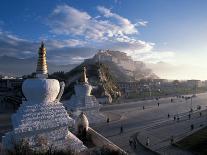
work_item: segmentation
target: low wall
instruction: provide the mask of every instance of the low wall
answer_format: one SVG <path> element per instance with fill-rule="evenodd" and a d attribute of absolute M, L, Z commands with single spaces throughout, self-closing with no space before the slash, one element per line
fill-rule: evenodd
<path fill-rule="evenodd" d="M 126 155 L 127 155 L 127 153 L 116 145 L 110 141 L 100 134 L 96 132 L 96 131 L 89 127 L 88 129 L 88 133 L 94 145 L 98 146 L 99 147 L 105 147 L 105 148 L 121 152 L 121 154 Z"/>

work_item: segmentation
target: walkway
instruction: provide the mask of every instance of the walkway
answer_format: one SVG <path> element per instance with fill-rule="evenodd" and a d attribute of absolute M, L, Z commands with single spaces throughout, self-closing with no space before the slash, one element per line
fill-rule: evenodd
<path fill-rule="evenodd" d="M 202 116 L 200 116 L 200 112 L 197 112 L 192 114 L 190 120 L 188 115 L 184 115 L 179 118 L 179 122 L 177 119 L 173 120 L 172 118 L 167 121 L 157 125 L 153 127 L 147 128 L 146 129 L 139 132 L 136 136 L 140 143 L 147 148 L 160 154 L 167 155 L 192 155 L 192 153 L 180 149 L 172 145 L 171 144 L 171 138 L 175 142 L 180 140 L 205 126 L 207 126 L 207 122 L 206 111 L 202 111 Z M 147 136 L 149 140 L 149 145 L 147 146 Z M 192 124 L 193 124 L 194 129 L 190 129 Z"/>

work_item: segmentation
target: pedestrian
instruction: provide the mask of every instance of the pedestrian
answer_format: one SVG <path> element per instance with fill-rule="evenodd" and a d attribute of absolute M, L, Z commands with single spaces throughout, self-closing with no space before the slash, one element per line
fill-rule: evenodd
<path fill-rule="evenodd" d="M 195 129 L 194 128 L 194 125 L 192 123 L 191 125 L 191 130 Z"/>
<path fill-rule="evenodd" d="M 200 116 L 201 118 L 202 114 L 200 111 Z"/>
<path fill-rule="evenodd" d="M 131 147 L 132 143 L 132 140 L 130 138 L 129 140 L 129 144 Z"/>
<path fill-rule="evenodd" d="M 191 119 L 191 114 L 188 115 L 189 119 Z"/>
<path fill-rule="evenodd" d="M 109 118 L 107 118 L 107 123 L 109 123 Z"/>
<path fill-rule="evenodd" d="M 136 148 L 136 143 L 133 139 L 133 146 L 135 150 Z"/>
<path fill-rule="evenodd" d="M 143 106 L 143 111 L 145 108 L 145 106 Z"/>
<path fill-rule="evenodd" d="M 149 142 L 149 137 L 147 137 L 146 144 L 146 146 L 149 146 L 150 140 Z"/>
<path fill-rule="evenodd" d="M 159 102 L 158 103 L 157 102 L 158 108 L 160 103 Z"/>
<path fill-rule="evenodd" d="M 123 132 L 123 126 L 121 126 L 120 129 L 120 134 L 124 133 Z"/>
<path fill-rule="evenodd" d="M 174 114 L 174 122 L 176 120 L 176 116 Z"/>
<path fill-rule="evenodd" d="M 174 142 L 174 137 L 172 135 L 170 139 L 171 143 L 172 145 Z"/>
<path fill-rule="evenodd" d="M 168 118 L 170 118 L 170 114 L 168 112 Z"/>

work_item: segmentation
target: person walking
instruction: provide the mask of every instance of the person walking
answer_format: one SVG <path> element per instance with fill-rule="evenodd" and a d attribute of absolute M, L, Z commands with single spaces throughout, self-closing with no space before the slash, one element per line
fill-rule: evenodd
<path fill-rule="evenodd" d="M 176 116 L 174 114 L 174 122 L 176 120 Z"/>
<path fill-rule="evenodd" d="M 129 139 L 129 145 L 132 146 L 132 141 L 133 140 Z"/>
<path fill-rule="evenodd" d="M 170 114 L 168 112 L 168 120 L 170 118 Z"/>
<path fill-rule="evenodd" d="M 107 119 L 107 123 L 109 123 L 109 116 Z"/>
<path fill-rule="evenodd" d="M 174 136 L 171 136 L 170 140 L 171 144 L 171 146 L 174 142 Z"/>
<path fill-rule="evenodd" d="M 120 130 L 120 134 L 124 133 L 123 132 L 123 126 L 121 124 Z"/>
<path fill-rule="evenodd" d="M 194 126 L 195 125 L 191 124 L 191 131 L 194 130 Z"/>
<path fill-rule="evenodd" d="M 147 137 L 146 144 L 146 146 L 149 146 L 150 142 L 149 137 Z"/>
<path fill-rule="evenodd" d="M 191 114 L 188 115 L 189 119 L 191 119 Z"/>
<path fill-rule="evenodd" d="M 136 148 L 136 142 L 137 141 L 133 140 L 133 146 L 135 150 Z"/>

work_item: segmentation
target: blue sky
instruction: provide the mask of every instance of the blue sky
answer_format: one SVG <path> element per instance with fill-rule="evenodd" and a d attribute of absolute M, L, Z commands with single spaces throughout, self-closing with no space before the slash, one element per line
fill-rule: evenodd
<path fill-rule="evenodd" d="M 206 9 L 207 5 L 207 0 L 95 0 L 28 0 L 2 0 L 0 7 L 0 55 L 7 55 L 25 58 L 35 56 L 40 41 L 44 40 L 48 49 L 48 61 L 67 64 L 72 63 L 79 63 L 85 58 L 91 57 L 95 53 L 96 49 L 108 49 L 124 51 L 135 60 L 139 60 L 154 64 L 154 66 L 150 65 L 162 78 L 192 78 L 207 79 L 207 72 L 202 72 L 206 69 L 207 64 L 205 60 L 207 56 L 206 49 L 207 51 L 207 13 Z"/>

